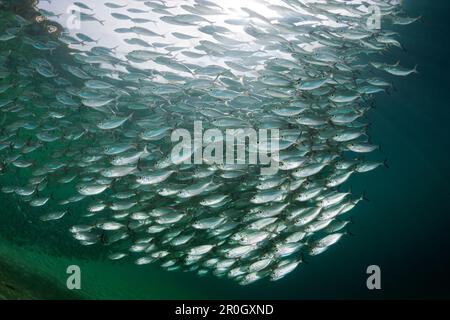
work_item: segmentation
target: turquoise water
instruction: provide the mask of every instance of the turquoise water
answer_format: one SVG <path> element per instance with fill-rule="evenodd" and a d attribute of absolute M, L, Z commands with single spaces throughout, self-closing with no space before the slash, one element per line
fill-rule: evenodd
<path fill-rule="evenodd" d="M 0 233 L 3 239 L 0 254 L 9 262 L 20 265 L 40 278 L 45 276 L 63 291 L 66 278 L 65 267 L 70 264 L 78 264 L 82 270 L 82 290 L 78 293 L 86 298 L 177 299 L 181 298 L 290 299 L 401 298 L 450 298 L 450 276 L 447 271 L 450 265 L 449 202 L 449 131 L 450 71 L 448 35 L 449 3 L 443 0 L 431 1 L 404 1 L 408 11 L 413 15 L 423 15 L 423 21 L 407 27 L 398 28 L 406 53 L 397 52 L 391 57 L 386 55 L 386 62 L 400 57 L 403 65 L 419 65 L 419 75 L 394 80 L 397 91 L 377 97 L 377 107 L 368 114 L 372 140 L 382 146 L 383 155 L 388 159 L 389 169 L 383 169 L 361 176 L 353 177 L 351 184 L 354 191 L 365 192 L 370 201 L 356 207 L 352 213 L 353 223 L 349 228 L 352 235 L 325 253 L 304 264 L 282 280 L 275 282 L 262 281 L 250 286 L 243 287 L 224 279 L 207 276 L 201 278 L 190 273 L 164 271 L 157 266 L 138 266 L 123 263 L 113 264 L 108 261 L 98 261 L 99 253 L 94 249 L 81 247 L 70 238 L 66 228 L 37 223 L 28 217 L 29 210 L 5 196 L 1 196 Z M 373 264 L 381 266 L 382 291 L 369 291 L 366 287 L 366 267 Z"/>

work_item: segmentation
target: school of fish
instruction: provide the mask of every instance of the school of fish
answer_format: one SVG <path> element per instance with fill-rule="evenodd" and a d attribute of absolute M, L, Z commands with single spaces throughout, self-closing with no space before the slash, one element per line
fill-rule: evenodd
<path fill-rule="evenodd" d="M 417 73 L 417 68 L 380 62 L 383 53 L 403 50 L 398 33 L 386 28 L 411 24 L 420 18 L 410 18 L 398 3 L 386 0 L 253 0 L 240 1 L 180 0 L 80 1 L 72 4 L 80 10 L 81 30 L 74 30 L 45 23 L 59 17 L 53 11 L 35 8 L 40 14 L 25 18 L 11 10 L 5 0 L 0 3 L 0 188 L 11 200 L 26 202 L 50 228 L 57 228 L 61 220 L 68 218 L 77 222 L 67 231 L 84 246 L 105 246 L 109 259 L 130 261 L 139 265 L 157 263 L 167 270 L 184 270 L 230 278 L 245 286 L 263 278 L 277 281 L 298 267 L 306 257 L 321 254 L 345 237 L 350 211 L 365 197 L 351 193 L 351 176 L 388 165 L 385 161 L 368 160 L 383 157 L 369 136 L 367 112 L 373 109 L 376 95 L 389 93 L 396 89 L 388 79 Z M 192 129 L 194 122 L 200 119 L 205 129 L 279 129 L 278 172 L 272 175 L 261 175 L 259 165 L 205 163 L 198 165 L 173 160 L 171 134 L 177 128 Z M 100 28 L 112 21 L 121 44 L 101 47 L 86 30 Z M 371 28 L 368 22 L 373 14 L 369 6 L 378 8 L 382 28 Z M 100 11 L 109 13 L 108 21 L 95 16 Z M 28 32 L 35 25 L 42 27 L 42 33 Z"/>

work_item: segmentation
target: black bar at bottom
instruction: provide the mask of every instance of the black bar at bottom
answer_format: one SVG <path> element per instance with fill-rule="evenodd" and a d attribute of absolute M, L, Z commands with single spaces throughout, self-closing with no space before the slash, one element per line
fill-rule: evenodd
<path fill-rule="evenodd" d="M 410 301 L 337 301 L 255 300 L 244 301 L 240 300 L 185 300 L 119 301 L 79 301 L 68 300 L 64 301 L 0 301 L 0 306 L 3 314 L 9 307 L 15 316 L 24 311 L 32 313 L 42 311 L 47 315 L 58 315 L 58 319 L 64 320 L 66 315 L 71 318 L 75 316 L 92 318 L 98 315 L 102 320 L 109 314 L 126 319 L 137 317 L 144 320 L 183 319 L 303 319 L 316 316 L 334 318 L 338 316 L 348 317 L 352 315 L 359 315 L 357 319 L 365 319 L 369 314 L 371 318 L 375 316 L 385 317 L 386 314 L 393 315 L 398 314 L 404 316 L 409 313 L 415 313 L 416 311 L 435 312 L 440 308 L 444 311 L 448 309 L 449 301 L 422 301 L 418 300 Z"/>

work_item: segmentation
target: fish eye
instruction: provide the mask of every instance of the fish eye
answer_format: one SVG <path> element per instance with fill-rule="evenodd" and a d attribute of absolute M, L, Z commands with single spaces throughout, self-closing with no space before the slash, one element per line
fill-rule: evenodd
<path fill-rule="evenodd" d="M 55 33 L 58 29 L 57 27 L 53 26 L 48 26 L 47 29 L 48 33 Z"/>
<path fill-rule="evenodd" d="M 35 21 L 39 23 L 40 23 L 46 20 L 45 16 L 39 15 L 40 16 L 36 16 Z"/>

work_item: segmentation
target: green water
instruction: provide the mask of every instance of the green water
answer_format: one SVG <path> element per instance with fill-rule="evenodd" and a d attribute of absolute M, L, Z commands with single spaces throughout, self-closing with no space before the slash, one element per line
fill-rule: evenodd
<path fill-rule="evenodd" d="M 113 263 L 103 260 L 104 254 L 94 248 L 82 248 L 70 238 L 67 229 L 69 225 L 39 224 L 36 213 L 7 196 L 1 195 L 0 224 L 0 259 L 16 266 L 18 274 L 29 273 L 27 277 L 18 277 L 18 282 L 24 281 L 41 293 L 40 298 L 47 298 L 60 291 L 61 298 L 74 297 L 65 287 L 67 265 L 79 265 L 82 271 L 82 289 L 76 292 L 80 297 L 102 299 L 200 299 L 204 298 L 265 299 L 425 298 L 450 298 L 449 251 L 450 241 L 449 224 L 450 220 L 449 165 L 450 132 L 448 123 L 450 119 L 450 47 L 448 43 L 450 3 L 444 0 L 429 1 L 418 0 L 404 2 L 411 15 L 423 15 L 423 22 L 398 29 L 407 52 L 401 55 L 402 63 L 409 65 L 419 64 L 420 75 L 394 80 L 397 90 L 390 95 L 377 97 L 377 108 L 369 113 L 372 139 L 381 146 L 391 168 L 352 178 L 351 185 L 356 192 L 365 191 L 370 201 L 358 206 L 352 213 L 354 222 L 349 229 L 354 236 L 347 238 L 324 254 L 310 259 L 287 277 L 277 282 L 262 281 L 244 288 L 226 279 L 218 279 L 211 276 L 199 277 L 191 273 L 164 271 L 157 266 L 137 266 L 127 263 Z M 366 287 L 366 267 L 373 264 L 380 265 L 382 273 L 382 291 L 369 291 Z M 386 55 L 387 62 L 394 59 Z"/>

